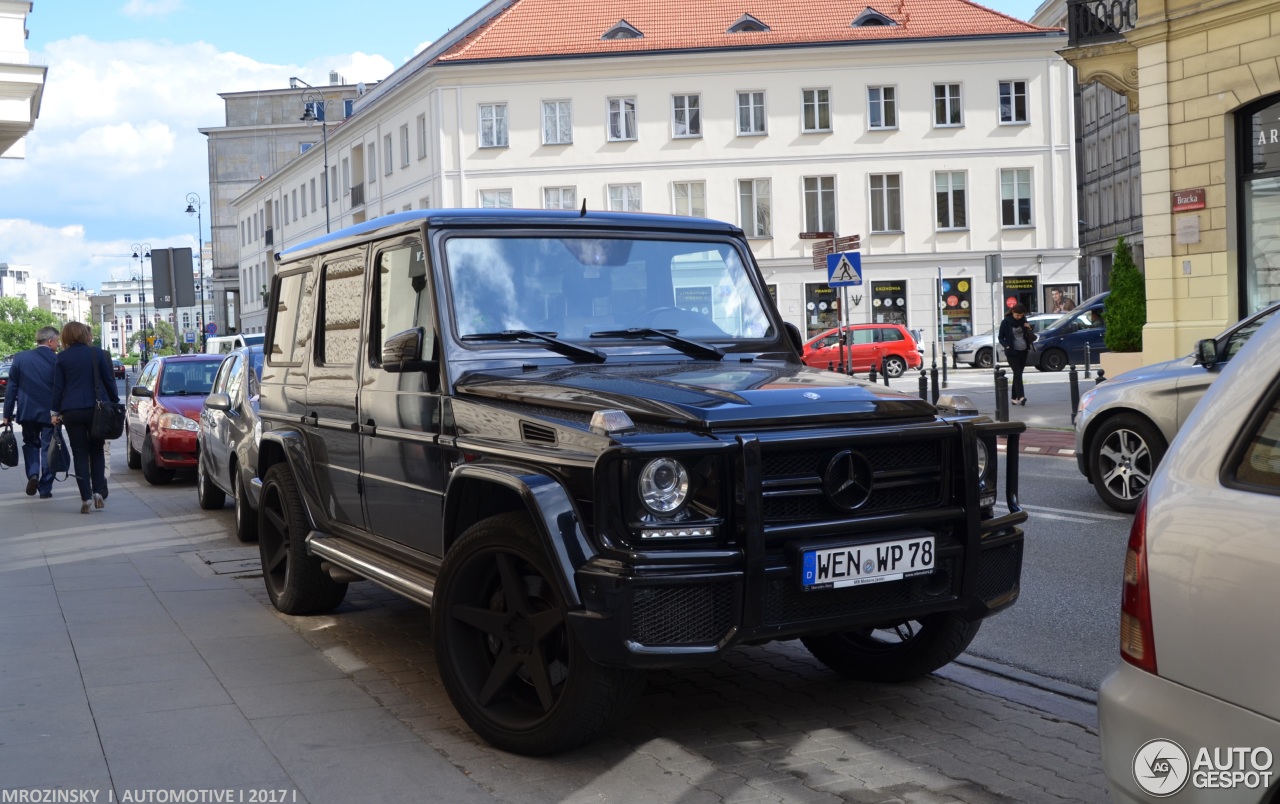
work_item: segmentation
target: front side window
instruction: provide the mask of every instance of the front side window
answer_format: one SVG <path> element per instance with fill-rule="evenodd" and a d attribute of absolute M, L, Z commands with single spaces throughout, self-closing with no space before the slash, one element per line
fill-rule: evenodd
<path fill-rule="evenodd" d="M 957 127 L 963 125 L 960 84 L 934 84 L 934 126 L 939 127 Z"/>
<path fill-rule="evenodd" d="M 1031 193 L 1031 169 L 1002 169 L 1000 173 L 1001 185 L 1001 206 L 1002 226 L 1009 227 L 1032 226 Z"/>
<path fill-rule="evenodd" d="M 694 138 L 702 136 L 700 110 L 700 96 L 696 94 L 690 95 L 674 95 L 672 115 L 673 137 L 678 138 Z"/>
<path fill-rule="evenodd" d="M 737 125 L 737 134 L 742 135 L 761 135 L 766 134 L 764 95 L 764 91 L 754 91 L 752 92 L 738 92 L 737 97 L 738 118 Z"/>
<path fill-rule="evenodd" d="M 999 111 L 1001 124 L 1024 124 L 1028 122 L 1028 93 L 1026 81 L 1020 80 L 1016 81 L 999 81 Z"/>
<path fill-rule="evenodd" d="M 868 129 L 897 129 L 896 102 L 896 86 L 870 86 L 868 90 Z"/>
<path fill-rule="evenodd" d="M 573 209 L 577 208 L 576 187 L 548 187 L 543 189 L 544 209 Z"/>
<path fill-rule="evenodd" d="M 269 361 L 274 365 L 299 363 L 301 359 L 300 347 L 309 342 L 310 334 L 299 330 L 300 314 L 300 306 L 304 281 L 310 272 L 304 271 L 280 275 L 278 292 L 275 298 L 275 308 L 271 342 L 266 351 Z"/>
<path fill-rule="evenodd" d="M 804 190 L 805 232 L 836 232 L 836 209 L 835 178 L 830 176 L 824 177 L 804 177 L 803 182 Z"/>
<path fill-rule="evenodd" d="M 608 99 L 608 139 L 612 141 L 629 141 L 637 139 L 636 118 L 636 100 L 632 97 Z"/>
<path fill-rule="evenodd" d="M 381 346 L 392 336 L 416 328 L 424 329 L 422 359 L 432 359 L 434 352 L 434 321 L 427 284 L 427 272 L 423 249 L 417 241 L 410 241 L 380 252 L 376 258 L 377 298 L 373 306 L 379 316 L 376 325 L 379 336 L 370 343 L 371 359 L 375 365 L 381 365 Z"/>
<path fill-rule="evenodd" d="M 542 117 L 543 145 L 572 144 L 572 119 L 571 102 L 567 100 L 556 101 L 544 101 L 542 105 Z"/>
<path fill-rule="evenodd" d="M 697 181 L 673 183 L 673 214 L 697 217 L 706 217 L 706 187 L 705 182 Z"/>
<path fill-rule="evenodd" d="M 508 147 L 509 143 L 508 138 L 507 105 L 503 104 L 482 104 L 479 111 L 480 121 L 480 147 L 484 148 L 497 147 Z"/>
<path fill-rule="evenodd" d="M 871 174 L 870 182 L 871 232 L 902 232 L 901 174 Z"/>
<path fill-rule="evenodd" d="M 608 186 L 609 204 L 609 209 L 613 211 L 624 211 L 637 212 L 641 211 L 641 185 L 637 183 L 628 183 L 626 184 L 612 184 Z"/>
<path fill-rule="evenodd" d="M 479 206 L 482 208 L 512 208 L 513 204 L 513 191 L 510 189 L 491 189 L 479 191 Z"/>
<path fill-rule="evenodd" d="M 939 172 L 935 174 L 936 218 L 937 230 L 967 228 L 966 201 L 966 177 L 963 171 Z"/>
<path fill-rule="evenodd" d="M 740 218 L 741 226 L 749 237 L 768 237 L 772 236 L 771 213 L 771 179 L 749 179 L 739 181 Z"/>
<path fill-rule="evenodd" d="M 807 133 L 824 132 L 831 131 L 829 89 L 807 89 L 802 91 L 803 123 L 803 131 Z"/>

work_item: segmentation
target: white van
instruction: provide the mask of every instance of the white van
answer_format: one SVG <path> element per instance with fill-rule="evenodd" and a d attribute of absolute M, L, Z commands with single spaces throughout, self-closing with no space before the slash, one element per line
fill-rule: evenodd
<path fill-rule="evenodd" d="M 205 352 L 211 354 L 228 354 L 235 349 L 245 346 L 263 345 L 265 337 L 264 333 L 244 334 L 208 337 L 205 343 Z"/>

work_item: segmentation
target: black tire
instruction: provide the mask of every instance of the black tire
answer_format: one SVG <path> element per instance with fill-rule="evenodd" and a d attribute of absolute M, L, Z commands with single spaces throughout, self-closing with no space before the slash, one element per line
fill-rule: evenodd
<path fill-rule="evenodd" d="M 277 464 L 268 471 L 264 483 L 259 509 L 259 548 L 265 585 L 273 605 L 281 612 L 294 615 L 322 613 L 336 608 L 346 596 L 347 584 L 334 581 L 322 567 L 320 559 L 307 553 L 305 542 L 310 527 L 294 480 L 286 464 Z"/>
<path fill-rule="evenodd" d="M 1133 513 L 1167 449 L 1167 443 L 1158 429 L 1143 417 L 1122 413 L 1103 422 L 1089 443 L 1087 458 L 1092 482 L 1099 497 L 1112 509 L 1125 513 Z"/>
<path fill-rule="evenodd" d="M 235 467 L 233 471 L 234 483 L 234 502 L 236 526 L 236 535 L 239 541 L 248 543 L 257 541 L 259 532 L 258 525 L 258 515 L 248 504 L 246 491 L 239 467 Z"/>
<path fill-rule="evenodd" d="M 891 355 L 884 358 L 882 362 L 882 370 L 884 374 L 891 378 L 897 378 L 903 376 L 907 369 L 906 361 L 900 357 Z"/>
<path fill-rule="evenodd" d="M 136 470 L 141 469 L 141 454 L 133 448 L 132 443 L 126 434 L 127 467 L 132 470 Z"/>
<path fill-rule="evenodd" d="M 205 467 L 205 460 L 202 455 L 197 461 L 197 494 L 199 507 L 205 510 L 216 510 L 225 507 L 226 493 L 214 483 L 208 474 Z"/>
<path fill-rule="evenodd" d="M 922 677 L 950 663 L 964 651 L 978 632 L 981 620 L 967 620 L 956 613 L 939 613 L 913 621 L 828 635 L 803 637 L 802 642 L 815 658 L 831 669 L 854 680 L 879 682 L 903 682 Z"/>
<path fill-rule="evenodd" d="M 144 438 L 141 461 L 141 466 L 144 477 L 151 485 L 167 485 L 171 483 L 174 477 L 174 470 L 162 468 L 156 465 L 153 442 L 149 433 Z"/>
<path fill-rule="evenodd" d="M 603 667 L 589 660 L 567 620 L 567 606 L 534 528 L 524 513 L 508 513 L 489 518 L 471 527 L 446 553 L 435 592 L 432 610 L 433 643 L 441 678 L 455 708 L 479 736 L 499 749 L 525 755 L 548 755 L 581 745 L 607 729 L 643 690 L 643 672 Z"/>
<path fill-rule="evenodd" d="M 1055 372 L 1060 371 L 1067 365 L 1067 355 L 1062 349 L 1052 348 L 1043 353 L 1039 362 L 1038 367 L 1039 371 L 1050 371 Z"/>
<path fill-rule="evenodd" d="M 990 348 L 983 348 L 977 352 L 974 366 L 979 368 L 988 369 L 992 368 L 993 362 L 993 350 Z"/>

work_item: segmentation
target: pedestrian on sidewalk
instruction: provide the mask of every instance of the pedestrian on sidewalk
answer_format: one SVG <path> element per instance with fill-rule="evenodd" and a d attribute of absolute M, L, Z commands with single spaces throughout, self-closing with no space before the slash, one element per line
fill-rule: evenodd
<path fill-rule="evenodd" d="M 7 394 L 4 401 L 2 425 L 6 426 L 15 420 L 22 427 L 24 464 L 28 480 L 25 489 L 28 496 L 39 494 L 41 499 L 51 498 L 54 475 L 47 462 L 47 452 L 54 429 L 50 417 L 53 377 L 59 343 L 59 332 L 55 327 L 47 326 L 37 331 L 35 348 L 19 353 L 14 357 L 10 371 Z"/>
<path fill-rule="evenodd" d="M 1004 348 L 1007 359 L 1013 372 L 1013 380 L 1010 391 L 1012 404 L 1025 406 L 1026 400 L 1022 376 L 1032 350 L 1032 345 L 1037 338 L 1035 331 L 1026 320 L 1026 307 L 1020 303 L 1013 306 L 1000 325 L 998 336 L 999 344 Z"/>
<path fill-rule="evenodd" d="M 102 509 L 109 492 L 105 475 L 104 440 L 89 435 L 96 403 L 101 397 L 118 404 L 119 397 L 114 381 L 106 381 L 113 376 L 110 359 L 106 352 L 91 345 L 92 337 L 90 328 L 81 322 L 71 321 L 63 327 L 61 339 L 64 349 L 58 356 L 55 366 L 51 406 L 51 417 L 54 424 L 65 424 L 73 456 L 75 474 L 82 502 L 81 514 L 89 514 L 92 508 Z"/>

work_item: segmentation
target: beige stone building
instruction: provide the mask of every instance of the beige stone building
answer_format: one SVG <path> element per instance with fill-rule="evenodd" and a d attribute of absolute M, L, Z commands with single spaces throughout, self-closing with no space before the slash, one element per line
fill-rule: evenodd
<path fill-rule="evenodd" d="M 1140 112 L 1143 226 L 1148 306 L 1143 358 L 1148 363 L 1189 353 L 1198 339 L 1215 335 L 1227 325 L 1280 299 L 1280 7 L 1272 0 L 1119 0 L 1074 0 L 1069 3 L 1070 47 L 1062 53 L 1077 69 L 1080 83 L 1098 81 L 1127 97 L 1131 108 Z"/>

